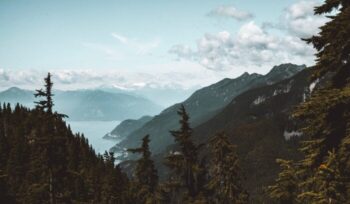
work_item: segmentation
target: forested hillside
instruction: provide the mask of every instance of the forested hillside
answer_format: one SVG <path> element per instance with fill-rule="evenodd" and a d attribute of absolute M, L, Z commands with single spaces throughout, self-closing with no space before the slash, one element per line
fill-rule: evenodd
<path fill-rule="evenodd" d="M 45 90 L 41 90 L 37 92 L 37 96 L 44 97 L 38 103 L 37 108 L 32 110 L 19 105 L 12 109 L 9 104 L 4 104 L 0 109 L 0 199 L 0 203 L 123 203 L 127 203 L 129 198 L 126 193 L 128 186 L 128 179 L 121 171 L 119 167 L 114 165 L 114 158 L 113 154 L 107 153 L 103 155 L 97 155 L 83 135 L 75 134 L 74 135 L 63 119 L 65 116 L 52 111 L 53 104 L 52 100 L 50 75 L 46 79 L 47 85 Z"/>

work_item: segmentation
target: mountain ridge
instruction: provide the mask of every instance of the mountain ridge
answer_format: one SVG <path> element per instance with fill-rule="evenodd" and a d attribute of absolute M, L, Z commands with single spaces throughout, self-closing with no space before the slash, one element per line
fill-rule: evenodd
<path fill-rule="evenodd" d="M 138 118 L 144 115 L 153 115 L 159 113 L 162 107 L 148 99 L 139 96 L 135 96 L 125 93 L 113 93 L 100 90 L 93 90 L 85 89 L 83 90 L 72 90 L 66 91 L 58 90 L 54 90 L 53 96 L 55 103 L 54 107 L 59 112 L 69 115 L 71 120 L 83 121 L 104 120 L 108 121 L 117 120 L 123 120 L 129 118 Z M 16 87 L 12 87 L 1 92 L 0 93 L 0 103 L 9 103 L 14 104 L 19 103 L 28 107 L 34 107 L 34 101 L 38 100 L 34 96 L 34 91 L 22 89 Z"/>
<path fill-rule="evenodd" d="M 275 83 L 290 77 L 307 67 L 304 65 L 282 64 L 265 75 L 244 73 L 240 76 L 234 79 L 230 79 L 226 78 L 216 83 L 198 90 L 182 103 L 185 107 L 191 117 L 190 121 L 193 127 L 194 127 L 206 121 L 216 114 L 223 108 L 232 101 L 233 98 L 246 91 L 257 87 Z M 169 130 L 178 129 L 178 122 L 177 111 L 181 105 L 179 103 L 165 109 L 142 127 L 133 131 L 119 144 L 111 148 L 111 151 L 120 151 L 125 148 L 133 147 L 139 145 L 139 142 L 144 135 L 150 134 L 151 138 L 151 150 L 156 154 L 164 150 L 165 147 L 172 144 L 173 140 L 169 134 Z M 287 71 L 283 73 L 277 72 L 279 69 L 283 69 L 283 67 L 286 67 Z"/>

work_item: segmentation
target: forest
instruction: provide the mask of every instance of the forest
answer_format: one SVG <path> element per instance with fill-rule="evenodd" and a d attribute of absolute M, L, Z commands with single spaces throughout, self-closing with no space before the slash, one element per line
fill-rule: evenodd
<path fill-rule="evenodd" d="M 165 155 L 161 155 L 167 172 L 166 179 L 160 178 L 162 173 L 157 168 L 150 147 L 150 135 L 145 135 L 139 145 L 126 151 L 138 157 L 133 163 L 132 172 L 126 172 L 128 163 L 116 165 L 114 153 L 106 151 L 103 155 L 97 154 L 83 134 L 74 134 L 65 120 L 68 116 L 53 110 L 54 105 L 52 89 L 54 84 L 50 73 L 45 77 L 45 88 L 35 91 L 36 107 L 32 109 L 19 105 L 3 104 L 0 108 L 0 203 L 57 203 L 156 204 L 160 203 L 217 204 L 271 203 L 288 204 L 341 204 L 350 202 L 350 43 L 350 2 L 346 0 L 327 0 L 320 6 L 315 8 L 315 15 L 329 15 L 330 21 L 320 28 L 320 34 L 304 40 L 317 50 L 317 62 L 311 69 L 310 82 L 323 80 L 325 84 L 313 91 L 310 97 L 294 108 L 291 116 L 301 124 L 300 130 L 304 135 L 297 143 L 299 156 L 292 158 L 275 158 L 280 170 L 271 184 L 267 185 L 258 200 L 252 197 L 243 182 L 250 176 L 241 170 L 242 163 L 237 152 L 236 142 L 224 131 L 213 134 L 206 145 L 194 139 L 194 133 L 185 107 L 181 104 L 178 114 L 179 129 L 169 131 L 175 142 L 173 148 Z"/>

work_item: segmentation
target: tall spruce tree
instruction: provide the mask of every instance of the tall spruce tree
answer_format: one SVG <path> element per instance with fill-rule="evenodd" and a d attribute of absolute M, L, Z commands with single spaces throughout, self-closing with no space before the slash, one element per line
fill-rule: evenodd
<path fill-rule="evenodd" d="M 218 204 L 239 204 L 248 203 L 248 197 L 247 193 L 243 190 L 242 185 L 242 176 L 240 170 L 238 157 L 236 153 L 236 147 L 230 143 L 229 139 L 225 133 L 218 133 L 210 140 L 211 158 L 209 175 L 210 177 L 207 187 L 213 194 L 212 198 L 212 202 Z"/>
<path fill-rule="evenodd" d="M 328 153 L 334 150 L 334 154 L 338 156 L 341 163 L 339 163 L 340 168 L 339 175 L 328 175 L 334 178 L 340 177 L 349 183 L 350 179 L 348 170 L 350 166 L 348 148 L 346 147 L 349 140 L 350 126 L 350 23 L 350 2 L 347 0 L 327 0 L 320 6 L 315 8 L 315 14 L 319 15 L 326 14 L 330 14 L 330 21 L 320 28 L 321 32 L 318 35 L 306 40 L 308 43 L 312 43 L 317 50 L 317 62 L 313 69 L 312 80 L 319 81 L 330 78 L 329 82 L 321 88 L 314 90 L 310 98 L 298 108 L 294 116 L 299 118 L 305 122 L 303 132 L 307 141 L 303 142 L 301 150 L 305 156 L 303 160 L 297 162 L 297 173 L 300 180 L 299 187 L 300 191 L 299 198 L 302 203 L 320 203 L 320 196 L 307 196 L 312 195 L 321 189 L 326 192 L 337 192 L 336 198 L 332 195 L 327 193 L 323 194 L 322 203 L 333 203 L 346 196 L 348 201 L 349 197 L 350 187 L 348 184 L 346 189 L 341 188 L 342 185 L 324 185 L 320 182 L 320 170 L 330 157 Z"/>
<path fill-rule="evenodd" d="M 52 76 L 49 72 L 47 76 L 44 80 L 45 82 L 45 89 L 40 89 L 36 90 L 35 97 L 40 97 L 45 99 L 35 102 L 37 104 L 36 107 L 41 110 L 45 111 L 49 113 L 52 113 L 52 109 L 54 105 L 52 97 L 54 96 L 52 93 L 53 81 L 52 83 L 51 76 Z"/>
<path fill-rule="evenodd" d="M 45 82 L 45 90 L 41 89 L 36 91 L 35 96 L 41 98 L 41 100 L 35 103 L 37 104 L 36 108 L 41 112 L 42 127 L 42 131 L 38 140 L 37 146 L 39 151 L 38 154 L 41 155 L 37 157 L 44 159 L 42 161 L 47 167 L 47 176 L 49 196 L 51 204 L 57 203 L 57 195 L 64 193 L 59 191 L 62 187 L 62 181 L 60 181 L 62 177 L 65 173 L 66 165 L 65 167 L 66 161 L 65 155 L 66 147 L 66 137 L 60 132 L 60 128 L 56 126 L 58 125 L 57 120 L 63 116 L 53 112 L 53 108 L 54 104 L 52 99 L 53 95 L 52 91 L 53 85 L 51 78 L 51 74 L 49 72 L 47 76 L 44 80 Z"/>
<path fill-rule="evenodd" d="M 200 145 L 196 145 L 192 140 L 192 129 L 189 123 L 189 116 L 186 111 L 184 106 L 182 104 L 177 114 L 180 116 L 179 124 L 180 122 L 180 130 L 169 131 L 174 138 L 176 143 L 180 150 L 173 152 L 166 157 L 165 161 L 165 165 L 171 170 L 170 179 L 168 182 L 168 186 L 173 190 L 170 190 L 172 194 L 172 200 L 178 200 L 173 203 L 184 202 L 182 199 L 191 199 L 197 196 L 200 190 L 199 181 L 199 177 L 203 170 L 198 160 L 198 152 L 200 148 Z"/>
<path fill-rule="evenodd" d="M 151 157 L 151 153 L 149 149 L 149 144 L 150 142 L 149 135 L 147 135 L 142 139 L 142 143 L 141 147 L 132 149 L 128 149 L 128 151 L 133 153 L 140 154 L 141 154 L 141 157 L 137 162 L 136 168 L 134 174 L 135 174 L 137 191 L 137 196 L 136 196 L 141 202 L 142 203 L 150 202 L 150 201 L 154 196 L 156 188 L 157 188 L 158 180 L 157 169 L 156 171 L 154 163 Z"/>

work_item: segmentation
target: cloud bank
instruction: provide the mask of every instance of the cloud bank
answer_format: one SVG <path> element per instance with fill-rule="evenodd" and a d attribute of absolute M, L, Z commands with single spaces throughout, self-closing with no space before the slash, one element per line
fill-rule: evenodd
<path fill-rule="evenodd" d="M 216 75 L 209 71 L 203 70 L 198 64 L 189 62 L 176 62 L 169 65 L 159 65 L 160 67 L 167 66 L 181 67 L 189 71 L 168 71 L 155 73 L 123 71 L 117 70 L 99 70 L 85 69 L 63 70 L 59 69 L 55 70 L 47 70 L 53 74 L 54 87 L 57 89 L 66 90 L 105 88 L 116 88 L 124 90 L 153 89 L 181 89 L 185 90 L 206 86 L 219 80 L 224 76 L 217 74 Z M 20 70 L 0 69 L 0 91 L 14 86 L 31 90 L 39 88 L 43 86 L 43 78 L 47 75 L 47 71 L 37 70 Z"/>

